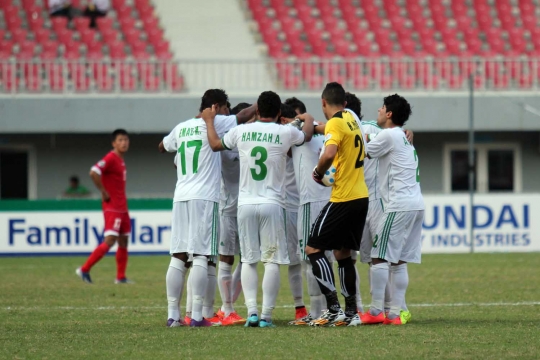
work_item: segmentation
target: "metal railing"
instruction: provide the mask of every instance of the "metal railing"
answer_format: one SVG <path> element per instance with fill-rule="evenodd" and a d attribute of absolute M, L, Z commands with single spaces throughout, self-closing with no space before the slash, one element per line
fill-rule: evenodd
<path fill-rule="evenodd" d="M 361 58 L 353 60 L 259 60 L 147 61 L 90 61 L 86 60 L 72 61 L 63 60 L 45 61 L 0 61 L 0 93 L 10 94 L 35 93 L 177 93 L 187 92 L 198 93 L 212 87 L 222 87 L 228 90 L 251 92 L 272 89 L 283 91 L 310 91 L 319 92 L 327 82 L 334 81 L 342 83 L 346 89 L 357 92 L 368 91 L 467 91 L 467 79 L 470 74 L 474 74 L 474 86 L 477 91 L 530 91 L 539 89 L 540 59 L 523 57 L 519 58 L 407 59 L 369 59 Z"/>

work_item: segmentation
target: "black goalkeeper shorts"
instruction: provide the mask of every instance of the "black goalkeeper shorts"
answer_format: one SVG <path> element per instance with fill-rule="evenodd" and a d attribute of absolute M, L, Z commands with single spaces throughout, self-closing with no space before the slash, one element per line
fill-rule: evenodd
<path fill-rule="evenodd" d="M 329 202 L 321 211 L 311 229 L 310 236 L 307 245 L 313 248 L 323 250 L 337 250 L 348 249 L 357 251 L 360 249 L 360 245 L 368 211 L 369 202 L 369 198 L 362 198 L 344 202 Z"/>

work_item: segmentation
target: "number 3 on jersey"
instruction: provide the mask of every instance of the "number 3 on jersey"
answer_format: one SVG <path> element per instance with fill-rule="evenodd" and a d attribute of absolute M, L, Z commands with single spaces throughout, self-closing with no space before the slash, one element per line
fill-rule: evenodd
<path fill-rule="evenodd" d="M 187 172 L 186 167 L 186 144 L 187 148 L 196 147 L 193 154 L 192 169 L 192 173 L 195 174 L 198 172 L 198 166 L 199 154 L 202 147 L 202 140 L 192 140 L 181 143 L 178 149 L 178 153 L 180 156 L 180 163 L 182 175 L 186 175 Z"/>
<path fill-rule="evenodd" d="M 267 174 L 267 168 L 264 162 L 267 160 L 268 156 L 267 150 L 263 147 L 257 146 L 252 149 L 250 156 L 256 159 L 254 160 L 255 167 L 250 168 L 253 180 L 257 181 L 261 181 L 265 179 Z"/>

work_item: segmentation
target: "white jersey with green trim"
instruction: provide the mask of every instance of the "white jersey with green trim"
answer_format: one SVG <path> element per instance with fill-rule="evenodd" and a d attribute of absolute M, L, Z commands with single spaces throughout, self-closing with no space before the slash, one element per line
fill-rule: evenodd
<path fill-rule="evenodd" d="M 423 210 L 425 208 L 420 186 L 419 165 L 417 153 L 413 145 L 408 142 L 404 132 L 401 127 L 394 127 L 396 128 L 384 129 L 372 138 L 370 142 L 366 144 L 366 148 L 367 152 L 372 159 L 378 158 L 379 162 L 378 176 L 379 180 L 379 188 L 383 202 L 385 212 L 390 212 Z"/>
<path fill-rule="evenodd" d="M 163 140 L 165 151 L 177 153 L 177 182 L 173 202 L 193 200 L 205 200 L 219 202 L 220 192 L 220 180 L 221 164 L 220 155 L 212 151 L 208 142 L 206 123 L 200 118 L 193 118 L 177 125 Z M 236 126 L 236 116 L 224 116 L 218 115 L 215 119 L 215 128 L 218 136 L 222 136 L 232 128 Z"/>
<path fill-rule="evenodd" d="M 228 150 L 220 152 L 221 158 L 221 177 L 220 208 L 220 215 L 227 216 L 237 217 L 237 211 L 239 188 L 240 166 L 239 154 L 237 149 L 232 150 Z"/>
<path fill-rule="evenodd" d="M 240 188 L 238 202 L 239 207 L 243 205 L 271 203 L 286 208 L 286 193 L 285 189 L 286 159 L 288 150 L 293 146 L 303 144 L 305 137 L 304 133 L 293 127 L 258 121 L 254 123 L 236 127 L 229 131 L 221 141 L 226 149 L 232 149 L 237 148 L 240 156 Z"/>
<path fill-rule="evenodd" d="M 377 176 L 378 178 L 378 160 L 365 157 L 364 160 L 364 175 L 366 184 L 368 188 L 369 196 L 369 200 L 376 200 L 380 198 L 380 192 L 378 189 Z M 361 121 L 354 111 L 349 109 L 345 109 L 351 113 L 361 128 L 362 134 L 378 134 L 382 129 L 377 125 L 376 121 Z"/>
<path fill-rule="evenodd" d="M 299 207 L 307 203 L 323 201 L 329 201 L 332 187 L 325 187 L 315 182 L 312 178 L 313 169 L 318 164 L 320 153 L 324 145 L 325 134 L 313 134 L 311 141 L 307 142 L 300 146 L 296 146 L 292 148 L 294 171 L 299 194 Z"/>

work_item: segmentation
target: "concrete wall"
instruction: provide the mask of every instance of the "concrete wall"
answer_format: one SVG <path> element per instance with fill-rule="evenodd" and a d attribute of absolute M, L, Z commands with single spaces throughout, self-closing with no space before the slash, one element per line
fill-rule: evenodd
<path fill-rule="evenodd" d="M 34 147 L 37 157 L 37 198 L 42 199 L 57 198 L 68 185 L 68 180 L 71 175 L 79 175 L 82 184 L 93 190 L 93 186 L 88 176 L 89 168 L 110 150 L 109 136 L 104 134 L 40 135 L 28 134 L 10 135 L 0 135 L 0 145 L 5 146 L 20 144 L 29 144 Z M 131 134 L 131 147 L 125 159 L 128 172 L 127 192 L 130 197 L 172 197 L 176 179 L 176 174 L 173 164 L 173 154 L 158 154 L 157 145 L 165 134 Z M 462 132 L 435 133 L 429 132 L 417 132 L 414 141 L 420 158 L 421 184 L 424 193 L 441 193 L 443 189 L 443 143 L 467 143 L 467 134 Z M 523 192 L 540 192 L 540 134 L 535 132 L 488 133 L 484 132 L 477 135 L 478 142 L 516 142 L 521 144 L 523 176 Z"/>
<path fill-rule="evenodd" d="M 115 128 L 123 127 L 134 133 L 155 133 L 168 132 L 176 124 L 197 114 L 201 97 L 185 96 L 84 96 L 80 95 L 71 97 L 59 96 L 34 96 L 0 97 L 0 133 L 108 133 Z M 540 130 L 540 96 L 535 93 L 513 93 L 509 94 L 499 93 L 489 93 L 478 94 L 475 99 L 475 126 L 476 130 L 491 131 L 509 130 L 511 131 Z M 468 127 L 468 94 L 445 95 L 436 93 L 430 94 L 412 93 L 403 95 L 407 97 L 413 106 L 413 115 L 407 127 L 417 131 L 466 131 Z M 388 94 L 359 94 L 363 103 L 363 111 L 366 119 L 373 119 L 382 103 L 382 97 Z M 312 93 L 306 94 L 279 93 L 283 100 L 294 95 L 305 101 L 309 112 L 322 119 L 320 95 Z M 233 94 L 230 101 L 233 105 L 241 101 L 256 102 L 257 94 L 253 93 L 249 95 Z"/>

